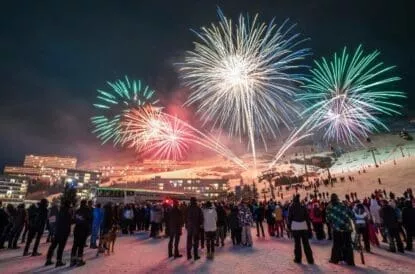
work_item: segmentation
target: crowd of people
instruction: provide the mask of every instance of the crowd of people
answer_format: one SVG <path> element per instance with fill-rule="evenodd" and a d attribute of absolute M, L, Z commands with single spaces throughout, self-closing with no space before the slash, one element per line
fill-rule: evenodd
<path fill-rule="evenodd" d="M 366 252 L 371 252 L 373 246 L 379 246 L 379 240 L 389 244 L 389 252 L 402 252 L 413 250 L 412 242 L 415 231 L 415 210 L 413 206 L 415 202 L 412 191 L 408 189 L 402 197 L 396 197 L 394 193 L 388 193 L 384 190 L 375 190 L 370 197 L 358 197 L 357 193 L 346 194 L 343 200 L 333 193 L 314 193 L 302 198 L 298 194 L 294 195 L 291 201 L 259 201 L 243 199 L 240 203 L 212 202 L 199 202 L 194 198 L 190 198 L 190 203 L 168 200 L 161 203 L 117 204 L 107 203 L 103 206 L 99 203 L 93 205 L 92 201 L 82 200 L 76 211 L 67 200 L 60 203 L 54 202 L 49 206 L 48 200 L 44 199 L 26 209 L 24 205 L 0 207 L 0 248 L 15 249 L 19 248 L 18 243 L 24 244 L 23 256 L 40 256 L 38 249 L 42 237 L 47 228 L 48 234 L 45 240 L 50 243 L 46 257 L 45 266 L 54 264 L 52 258 L 57 248 L 56 267 L 66 265 L 62 257 L 68 238 L 73 230 L 73 239 L 70 266 L 81 266 L 85 264 L 83 257 L 85 246 L 103 253 L 108 247 L 101 245 L 100 237 L 108 233 L 115 227 L 120 228 L 122 234 L 133 234 L 137 231 L 147 232 L 150 238 L 169 238 L 167 257 L 180 258 L 179 245 L 183 229 L 187 230 L 186 243 L 187 260 L 200 260 L 199 250 L 206 248 L 207 259 L 214 259 L 216 247 L 224 246 L 226 237 L 230 235 L 232 246 L 253 247 L 251 230 L 256 231 L 256 237 L 285 237 L 294 239 L 294 263 L 302 263 L 302 249 L 309 264 L 315 263 L 309 239 L 333 241 L 330 262 L 336 264 L 342 261 L 350 265 L 354 265 L 353 251 L 363 239 L 362 246 Z"/>

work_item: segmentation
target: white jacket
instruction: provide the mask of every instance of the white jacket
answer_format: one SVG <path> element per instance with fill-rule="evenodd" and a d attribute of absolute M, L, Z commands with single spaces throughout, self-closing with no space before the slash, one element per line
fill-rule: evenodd
<path fill-rule="evenodd" d="M 370 213 L 372 217 L 374 223 L 380 224 L 381 223 L 380 214 L 379 215 L 381 207 L 379 205 L 376 199 L 371 199 L 370 204 Z"/>
<path fill-rule="evenodd" d="M 205 232 L 212 232 L 217 230 L 217 213 L 215 208 L 213 207 L 211 208 L 209 208 L 203 209 L 204 224 L 203 224 Z"/>

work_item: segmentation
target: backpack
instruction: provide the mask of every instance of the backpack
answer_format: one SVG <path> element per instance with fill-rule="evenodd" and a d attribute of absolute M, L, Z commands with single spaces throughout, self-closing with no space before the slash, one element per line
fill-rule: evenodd
<path fill-rule="evenodd" d="M 313 209 L 313 213 L 315 217 L 319 218 L 323 215 L 322 214 L 320 207 L 314 207 Z"/>

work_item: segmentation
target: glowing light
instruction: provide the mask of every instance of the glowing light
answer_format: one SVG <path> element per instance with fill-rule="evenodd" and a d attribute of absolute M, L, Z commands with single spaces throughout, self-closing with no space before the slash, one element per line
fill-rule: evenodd
<path fill-rule="evenodd" d="M 292 72 L 303 66 L 297 63 L 303 60 L 309 53 L 309 49 L 296 49 L 304 40 L 299 40 L 299 34 L 291 34 L 294 26 L 288 26 L 286 21 L 278 28 L 272 20 L 269 24 L 260 23 L 257 15 L 253 18 L 240 16 L 236 25 L 219 10 L 220 22 L 209 27 L 202 27 L 200 31 L 195 33 L 201 41 L 194 43 L 195 47 L 193 51 L 188 52 L 184 62 L 180 68 L 182 80 L 192 89 L 187 105 L 198 104 L 198 112 L 205 124 L 212 124 L 212 128 L 226 128 L 231 135 L 241 137 L 247 135 L 255 163 L 256 163 L 255 141 L 257 137 L 261 138 L 266 146 L 265 139 L 267 135 L 275 136 L 280 124 L 289 127 L 292 123 L 293 118 L 299 115 L 294 98 L 298 86 L 302 80 L 302 76 Z"/>
<path fill-rule="evenodd" d="M 97 102 L 93 105 L 102 113 L 91 118 L 92 123 L 95 128 L 93 131 L 102 142 L 103 144 L 112 139 L 115 145 L 119 144 L 123 139 L 120 120 L 122 116 L 132 108 L 141 107 L 147 105 L 152 105 L 157 104 L 158 100 L 156 97 L 155 92 L 147 86 L 143 85 L 140 80 L 134 80 L 130 81 L 126 75 L 124 80 L 117 80 L 114 82 L 106 82 L 111 87 L 111 91 L 96 90 L 98 91 Z"/>
<path fill-rule="evenodd" d="M 121 123 L 122 127 L 123 143 L 130 147 L 134 148 L 141 152 L 154 158 L 163 159 L 169 159 L 178 160 L 184 158 L 191 144 L 195 144 L 200 145 L 219 154 L 224 156 L 243 168 L 247 169 L 243 162 L 228 149 L 217 141 L 211 136 L 203 133 L 190 125 L 174 116 L 162 112 L 159 108 L 149 107 L 144 107 L 139 109 L 133 109 L 126 113 Z"/>
<path fill-rule="evenodd" d="M 324 57 L 320 62 L 315 61 L 316 67 L 311 70 L 312 77 L 306 81 L 307 93 L 301 94 L 299 100 L 303 102 L 308 106 L 302 114 L 308 118 L 290 137 L 277 154 L 271 166 L 275 163 L 290 146 L 294 144 L 299 137 L 322 131 L 324 140 L 328 142 L 332 141 L 345 144 L 362 143 L 360 139 L 366 139 L 370 133 L 388 129 L 379 116 L 400 114 L 398 110 L 402 106 L 393 100 L 406 97 L 404 92 L 393 90 L 388 84 L 398 81 L 399 77 L 386 77 L 385 75 L 392 70 L 393 66 L 385 67 L 382 62 L 377 62 L 376 59 L 380 53 L 377 50 L 365 56 L 360 45 L 352 56 L 348 55 L 346 47 L 340 55 L 334 54 L 333 60 L 329 63 Z"/>

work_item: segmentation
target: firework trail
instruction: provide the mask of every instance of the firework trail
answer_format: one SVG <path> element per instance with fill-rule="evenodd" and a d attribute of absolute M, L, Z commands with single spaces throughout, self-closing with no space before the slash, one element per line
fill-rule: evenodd
<path fill-rule="evenodd" d="M 389 129 L 378 116 L 400 114 L 398 110 L 402 106 L 392 101 L 397 98 L 406 98 L 405 93 L 392 90 L 388 85 L 401 79 L 397 77 L 385 77 L 386 73 L 392 70 L 393 66 L 385 67 L 382 62 L 377 62 L 376 59 L 381 52 L 375 51 L 367 55 L 363 54 L 362 46 L 359 46 L 351 57 L 345 47 L 341 55 L 334 54 L 333 60 L 329 63 L 324 57 L 320 62 L 315 61 L 316 67 L 310 71 L 312 77 L 306 81 L 306 93 L 300 95 L 299 100 L 310 106 L 302 114 L 309 117 L 290 137 L 277 154 L 271 166 L 275 164 L 288 148 L 295 143 L 297 139 L 317 131 L 324 131 L 323 139 L 329 142 L 333 141 L 338 143 L 351 144 L 358 143 L 363 144 L 359 139 L 366 138 L 371 133 Z"/>
<path fill-rule="evenodd" d="M 130 80 L 126 75 L 124 80 L 117 80 L 114 82 L 107 82 L 111 89 L 111 91 L 98 90 L 97 103 L 93 104 L 102 114 L 92 117 L 91 120 L 95 130 L 91 131 L 96 134 L 103 144 L 113 139 L 114 145 L 116 145 L 123 141 L 121 125 L 121 117 L 132 108 L 142 107 L 145 105 L 153 105 L 158 103 L 155 92 L 148 87 L 144 85 L 138 80 Z"/>
<path fill-rule="evenodd" d="M 229 159 L 242 168 L 247 169 L 245 164 L 227 148 L 214 139 L 214 137 L 202 132 L 176 117 L 162 112 L 161 110 L 151 107 L 144 107 L 146 108 L 133 109 L 126 113 L 121 123 L 123 128 L 122 133 L 124 137 L 123 143 L 146 154 L 151 155 L 155 158 L 170 159 L 178 160 L 183 158 L 192 143 L 200 145 L 221 155 Z"/>
<path fill-rule="evenodd" d="M 302 76 L 292 72 L 303 67 L 300 63 L 309 53 L 309 49 L 297 49 L 302 42 L 299 34 L 292 34 L 294 26 L 287 26 L 287 21 L 277 28 L 273 20 L 268 24 L 260 23 L 257 16 L 251 18 L 240 15 L 238 22 L 235 24 L 218 9 L 220 21 L 207 27 L 202 27 L 199 32 L 195 32 L 200 41 L 194 43 L 195 47 L 193 51 L 188 51 L 184 63 L 180 66 L 181 77 L 186 85 L 192 90 L 186 105 L 198 104 L 198 112 L 205 123 L 212 124 L 212 128 L 226 128 L 232 136 L 248 136 L 254 159 L 254 163 L 256 167 L 256 155 L 255 140 L 261 138 L 266 148 L 265 137 L 269 135 L 276 137 L 276 132 L 281 124 L 290 127 L 293 119 L 299 115 L 294 96 L 297 90 L 297 86 L 302 83 Z"/>

